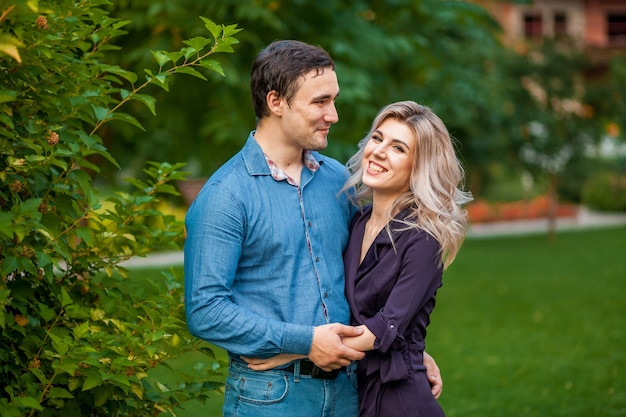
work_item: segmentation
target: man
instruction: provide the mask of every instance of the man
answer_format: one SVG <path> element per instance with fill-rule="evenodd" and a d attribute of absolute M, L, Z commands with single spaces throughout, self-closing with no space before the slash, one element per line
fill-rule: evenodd
<path fill-rule="evenodd" d="M 316 152 L 326 147 L 330 126 L 339 120 L 334 103 L 339 93 L 335 64 L 325 50 L 297 41 L 279 41 L 271 44 L 257 56 L 252 66 L 251 89 L 257 124 L 241 151 L 219 169 L 207 182 L 190 208 L 186 217 L 187 237 L 185 248 L 185 297 L 188 325 L 192 334 L 228 350 L 230 361 L 223 410 L 224 416 L 336 416 L 349 417 L 357 415 L 357 394 L 353 362 L 365 354 L 342 345 L 341 337 L 359 335 L 362 330 L 348 325 L 350 316 L 345 294 L 342 255 L 348 239 L 348 226 L 353 210 L 346 197 L 339 192 L 346 178 L 343 165 Z M 269 357 L 283 353 L 304 355 L 309 359 L 295 361 L 283 368 L 261 372 L 251 371 L 241 357 Z M 437 367 L 429 356 L 429 374 L 439 376 Z M 438 396 L 442 383 L 434 382 L 433 393 Z"/>

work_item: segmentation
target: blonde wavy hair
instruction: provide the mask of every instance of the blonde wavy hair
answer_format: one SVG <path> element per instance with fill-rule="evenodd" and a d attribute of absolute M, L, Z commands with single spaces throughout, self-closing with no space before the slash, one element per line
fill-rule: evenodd
<path fill-rule="evenodd" d="M 390 223 L 395 215 L 405 209 L 410 209 L 410 214 L 405 219 L 395 221 L 404 225 L 401 229 L 415 228 L 426 231 L 438 241 L 441 247 L 440 256 L 445 269 L 453 262 L 464 240 L 467 223 L 467 211 L 461 206 L 473 199 L 470 192 L 462 190 L 465 175 L 463 167 L 457 157 L 452 139 L 442 120 L 429 108 L 411 101 L 400 101 L 383 107 L 374 120 L 368 135 L 359 142 L 359 151 L 348 160 L 346 166 L 351 174 L 344 187 L 344 192 L 350 190 L 350 198 L 359 208 L 372 201 L 372 190 L 362 183 L 363 166 L 362 162 L 365 145 L 375 130 L 387 119 L 392 118 L 403 123 L 414 132 L 416 139 L 415 155 L 410 178 L 410 190 L 401 195 L 393 204 L 388 213 L 387 232 L 391 236 Z"/>

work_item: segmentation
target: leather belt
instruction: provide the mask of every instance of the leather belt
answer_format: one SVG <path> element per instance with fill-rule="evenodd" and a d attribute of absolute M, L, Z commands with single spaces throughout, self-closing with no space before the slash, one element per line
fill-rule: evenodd
<path fill-rule="evenodd" d="M 340 373 L 346 369 L 344 366 L 338 369 L 334 369 L 328 372 L 322 369 L 317 366 L 312 362 L 308 360 L 300 360 L 300 375 L 311 376 L 312 378 L 325 379 L 335 379 Z M 295 362 L 288 365 L 288 367 L 280 369 L 287 372 L 294 373 L 295 371 Z"/>

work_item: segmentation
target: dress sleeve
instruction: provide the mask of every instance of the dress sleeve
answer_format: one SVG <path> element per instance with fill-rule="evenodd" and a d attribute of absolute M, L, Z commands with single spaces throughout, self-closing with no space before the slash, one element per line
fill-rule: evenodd
<path fill-rule="evenodd" d="M 404 250 L 399 255 L 397 261 L 401 263 L 397 280 L 383 308 L 370 318 L 366 319 L 364 324 L 377 336 L 373 348 L 383 353 L 393 349 L 395 343 L 401 343 L 404 339 L 404 334 L 418 312 L 426 306 L 441 285 L 442 267 L 438 252 L 440 247 L 437 241 L 425 232 L 419 232 L 412 235 Z"/>
<path fill-rule="evenodd" d="M 186 219 L 186 230 L 187 234 L 184 251 L 185 300 L 187 323 L 190 331 L 193 335 L 219 346 L 236 355 L 267 357 L 282 353 L 308 354 L 312 345 L 313 333 L 313 326 L 296 325 L 266 318 L 236 304 L 233 300 L 231 289 L 235 278 L 245 236 L 246 218 L 243 206 L 227 189 L 219 184 L 210 184 L 203 189 L 188 211 Z"/>

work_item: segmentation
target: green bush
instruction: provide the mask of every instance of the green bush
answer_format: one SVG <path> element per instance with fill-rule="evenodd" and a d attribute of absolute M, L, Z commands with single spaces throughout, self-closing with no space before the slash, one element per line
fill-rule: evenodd
<path fill-rule="evenodd" d="M 602 211 L 626 211 L 626 175 L 621 175 L 614 172 L 606 172 L 597 175 L 591 178 L 583 185 L 582 196 L 582 201 L 584 205 Z"/>
<path fill-rule="evenodd" d="M 216 386 L 211 380 L 218 366 L 209 347 L 188 334 L 183 317 L 182 289 L 172 273 L 152 283 L 152 291 L 145 290 L 126 279 L 126 271 L 119 263 L 133 256 L 143 256 L 154 250 L 181 249 L 184 229 L 182 222 L 156 209 L 163 196 L 178 194 L 171 182 L 185 179 L 181 164 L 149 163 L 142 178 L 129 178 L 135 192 L 117 193 L 103 200 L 94 187 L 91 174 L 107 163 L 118 164 L 102 143 L 99 133 L 107 122 L 120 121 L 142 128 L 136 118 L 119 110 L 133 102 L 156 113 L 155 99 L 143 90 L 150 84 L 168 90 L 170 77 L 180 72 L 204 79 L 203 71 L 223 72 L 220 66 L 209 58 L 213 53 L 232 52 L 237 26 L 221 26 L 202 18 L 211 38 L 197 37 L 184 42 L 184 47 L 177 52 L 152 51 L 158 70 L 147 70 L 143 82 L 133 73 L 103 62 L 103 52 L 117 49 L 112 40 L 124 33 L 122 29 L 128 22 L 108 16 L 106 0 L 83 2 L 63 0 L 44 2 L 17 1 L 3 3 L 0 12 L 0 355 L 0 408 L 2 416 L 153 416 L 184 407 L 185 402 L 203 403 Z M 182 389 L 181 381 L 151 380 L 150 371 L 190 352 L 199 353 L 196 360 L 201 362 L 187 378 L 188 389 Z"/>

